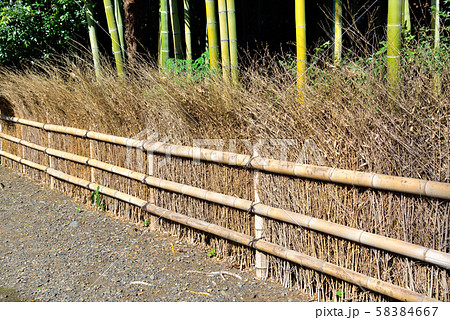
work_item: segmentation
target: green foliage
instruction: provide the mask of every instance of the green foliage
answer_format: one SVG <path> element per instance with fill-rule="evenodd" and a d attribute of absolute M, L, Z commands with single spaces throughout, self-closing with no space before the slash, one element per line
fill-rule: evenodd
<path fill-rule="evenodd" d="M 0 65 L 18 64 L 31 59 L 43 59 L 47 58 L 54 52 L 61 52 L 69 48 L 70 41 L 75 35 L 87 33 L 86 26 L 85 15 L 83 5 L 75 0 L 20 0 L 14 1 L 4 0 L 0 0 Z"/>
<path fill-rule="evenodd" d="M 97 187 L 96 191 L 93 191 L 89 198 L 90 202 L 91 200 L 91 205 L 94 205 L 94 203 L 96 207 L 101 209 L 102 211 L 103 209 L 103 203 L 102 205 L 103 200 L 103 196 L 104 195 L 100 194 L 99 187 Z"/>
<path fill-rule="evenodd" d="M 188 77 L 194 81 L 199 81 L 207 77 L 211 74 L 211 70 L 208 63 L 209 51 L 205 51 L 199 58 L 195 60 L 185 60 L 172 58 L 167 60 L 165 67 L 170 76 L 179 75 L 183 75 Z"/>

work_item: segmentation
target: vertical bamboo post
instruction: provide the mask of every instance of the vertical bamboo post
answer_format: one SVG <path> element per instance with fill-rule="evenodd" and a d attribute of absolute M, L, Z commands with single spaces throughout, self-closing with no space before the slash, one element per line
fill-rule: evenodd
<path fill-rule="evenodd" d="M 439 49 L 440 43 L 440 18 L 439 14 L 440 10 L 440 1 L 438 0 L 432 0 L 431 3 L 431 11 L 432 15 L 431 20 L 431 27 L 434 40 L 434 49 L 436 55 L 436 51 Z M 440 77 L 439 73 L 435 71 L 434 78 L 433 76 L 433 81 L 434 89 L 436 94 L 439 95 L 441 90 Z"/>
<path fill-rule="evenodd" d="M 98 44 L 96 32 L 96 25 L 95 27 L 96 22 L 94 18 L 92 4 L 90 0 L 86 0 L 85 3 L 86 12 L 86 16 L 90 41 L 92 56 L 93 56 L 94 68 L 97 81 L 99 81 L 101 76 L 100 65 L 99 47 Z"/>
<path fill-rule="evenodd" d="M 186 54 L 186 59 L 190 64 L 192 60 L 192 43 L 191 36 L 190 7 L 190 0 L 184 0 L 184 24 L 185 34 Z"/>
<path fill-rule="evenodd" d="M 341 62 L 342 56 L 342 0 L 334 0 L 334 21 L 335 19 L 334 28 L 334 64 L 335 66 L 339 66 Z"/>
<path fill-rule="evenodd" d="M 53 135 L 50 131 L 49 133 L 48 131 L 47 136 L 48 144 L 47 142 L 48 148 L 52 148 L 52 137 Z M 54 166 L 53 157 L 49 155 L 48 154 L 48 158 L 49 168 L 55 168 Z M 53 189 L 54 189 L 54 187 L 55 181 L 53 176 L 50 176 L 50 188 Z"/>
<path fill-rule="evenodd" d="M 236 23 L 236 19 L 235 0 L 226 0 L 227 15 L 228 25 L 229 43 L 230 53 L 230 57 L 231 75 L 233 85 L 238 85 L 239 81 L 238 58 L 237 34 Z"/>
<path fill-rule="evenodd" d="M 299 104 L 303 105 L 305 101 L 305 93 L 306 71 L 306 30 L 305 7 L 305 0 L 295 0 L 295 10 L 296 32 L 297 59 L 297 96 Z"/>
<path fill-rule="evenodd" d="M 112 43 L 112 48 L 113 54 L 115 58 L 117 72 L 119 77 L 122 78 L 124 77 L 124 72 L 122 54 L 122 50 L 120 46 L 120 41 L 117 29 L 116 21 L 115 20 L 113 6 L 111 0 L 104 0 L 104 4 L 107 21 L 109 31 Z"/>
<path fill-rule="evenodd" d="M 226 0 L 218 0 L 219 19 L 220 31 L 221 50 L 222 66 L 222 71 L 223 77 L 226 83 L 230 82 L 231 75 L 230 74 L 230 62 L 229 45 L 228 28 L 227 13 Z"/>
<path fill-rule="evenodd" d="M 24 125 L 22 125 L 20 126 L 21 130 L 21 139 L 26 140 L 25 133 Z M 21 148 L 22 152 L 22 158 L 26 159 L 25 151 L 25 147 L 23 144 Z M 24 166 L 22 163 L 22 170 L 21 170 L 24 175 L 26 172 L 25 164 Z"/>
<path fill-rule="evenodd" d="M 180 24 L 178 12 L 178 4 L 177 0 L 169 0 L 170 11 L 172 30 L 173 34 L 174 50 L 174 57 L 177 59 L 182 59 L 183 56 L 182 51 L 182 41 L 180 28 Z"/>
<path fill-rule="evenodd" d="M 255 263 L 256 279 L 266 279 L 268 274 L 267 257 L 263 252 L 256 250 L 255 255 Z M 255 240 L 257 241 L 263 237 L 264 231 L 264 219 L 262 216 L 255 214 Z M 258 191 L 259 187 L 259 171 L 254 169 L 254 175 L 253 179 L 254 185 L 254 202 L 255 204 L 260 202 L 259 193 Z M 253 154 L 253 158 L 257 157 L 258 153 L 256 149 L 254 149 Z"/>
<path fill-rule="evenodd" d="M 149 152 L 147 152 L 148 173 L 149 177 L 154 175 L 154 157 L 153 153 Z M 157 225 L 158 219 L 156 216 L 152 215 L 150 217 L 150 231 L 156 231 L 157 229 Z M 155 201 L 154 187 L 150 187 L 149 194 L 149 203 L 152 204 L 156 204 Z"/>
<path fill-rule="evenodd" d="M 91 138 L 89 141 L 89 156 L 91 159 L 95 159 L 94 146 L 94 142 Z M 92 166 L 90 166 L 90 180 L 91 182 L 95 182 L 95 168 Z"/>
<path fill-rule="evenodd" d="M 400 82 L 399 75 L 400 77 L 400 61 L 401 41 L 402 19 L 402 0 L 389 0 L 388 5 L 388 14 L 387 37 L 387 76 L 388 84 L 391 89 L 398 89 Z"/>
<path fill-rule="evenodd" d="M 166 66 L 166 62 L 169 58 L 169 30 L 168 32 L 169 27 L 168 20 L 168 5 L 167 0 L 160 0 L 160 19 L 159 42 L 159 65 L 162 70 Z"/>
<path fill-rule="evenodd" d="M 117 25 L 118 32 L 121 51 L 122 53 L 122 57 L 124 63 L 126 60 L 126 53 L 124 35 L 124 28 L 122 14 L 122 1 L 120 0 L 114 0 L 114 14 Z"/>
<path fill-rule="evenodd" d="M 215 0 L 205 0 L 207 23 L 208 46 L 209 52 L 210 68 L 214 71 L 219 70 L 219 54 L 218 35 L 216 13 Z"/>

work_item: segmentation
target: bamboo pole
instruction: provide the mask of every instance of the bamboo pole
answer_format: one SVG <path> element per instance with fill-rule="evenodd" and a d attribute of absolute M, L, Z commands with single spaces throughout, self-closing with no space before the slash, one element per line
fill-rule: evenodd
<path fill-rule="evenodd" d="M 174 53 L 175 59 L 181 59 L 183 58 L 182 49 L 182 41 L 180 27 L 180 23 L 178 13 L 178 4 L 177 0 L 169 0 L 170 13 L 171 17 L 171 22 L 173 35 L 174 49 Z"/>
<path fill-rule="evenodd" d="M 121 0 L 114 0 L 114 14 L 117 25 L 119 40 L 122 55 L 122 59 L 125 63 L 126 59 L 126 52 L 124 36 L 124 28 L 122 14 L 122 7 L 123 5 Z"/>
<path fill-rule="evenodd" d="M 411 26 L 410 11 L 409 0 L 403 0 L 402 11 L 402 18 L 403 28 L 404 28 L 406 32 L 410 33 L 411 31 Z"/>
<path fill-rule="evenodd" d="M 255 256 L 255 262 L 256 278 L 261 279 L 266 279 L 268 275 L 268 265 L 267 256 L 262 252 L 256 249 Z M 264 217 L 258 214 L 255 214 L 255 220 L 254 224 L 255 230 L 255 239 L 263 239 L 264 235 Z M 260 203 L 259 190 L 259 175 L 260 175 L 258 170 L 254 170 L 254 175 L 253 180 L 254 184 L 253 189 L 254 187 L 254 202 L 249 207 L 247 212 L 251 211 L 254 205 Z M 255 149 L 253 155 L 255 157 L 259 156 L 257 151 Z"/>
<path fill-rule="evenodd" d="M 342 57 L 342 0 L 334 0 L 334 22 L 335 20 L 334 27 L 334 65 L 338 67 L 341 63 Z"/>
<path fill-rule="evenodd" d="M 192 48 L 191 31 L 190 10 L 190 0 L 184 0 L 184 24 L 185 34 L 186 54 L 186 60 L 187 60 L 190 65 L 192 61 Z"/>
<path fill-rule="evenodd" d="M 219 19 L 220 31 L 220 35 L 222 66 L 222 71 L 223 77 L 226 83 L 229 83 L 231 79 L 230 66 L 230 53 L 228 32 L 227 9 L 226 4 L 226 0 L 218 0 Z"/>
<path fill-rule="evenodd" d="M 400 63 L 401 41 L 402 19 L 402 0 L 388 0 L 388 14 L 387 37 L 387 78 L 389 87 L 393 90 L 398 89 L 400 84 Z"/>
<path fill-rule="evenodd" d="M 5 152 L 0 150 L 0 155 L 22 164 L 44 172 L 56 178 L 93 191 L 97 190 L 102 194 L 125 202 L 139 207 L 148 212 L 161 218 L 208 233 L 245 246 L 256 249 L 280 258 L 299 264 L 299 265 L 368 289 L 401 301 L 418 302 L 438 302 L 438 300 L 428 297 L 407 289 L 356 272 L 352 270 L 328 263 L 324 261 L 286 248 L 279 245 L 262 240 L 259 240 L 252 237 L 226 228 L 158 207 L 146 201 L 122 192 L 112 189 L 84 180 L 27 160 Z"/>
<path fill-rule="evenodd" d="M 95 22 L 93 11 L 91 0 L 85 0 L 85 10 L 88 27 L 90 43 L 93 60 L 95 73 L 97 81 L 99 81 L 101 77 L 101 72 L 99 48 L 97 39 Z"/>
<path fill-rule="evenodd" d="M 152 187 L 193 197 L 255 214 L 255 239 L 260 239 L 263 235 L 264 224 L 262 216 L 273 219 L 345 239 L 358 243 L 433 264 L 450 269 L 450 254 L 421 246 L 367 232 L 335 223 L 282 209 L 272 207 L 259 203 L 258 187 L 259 183 L 259 172 L 255 170 L 254 180 L 255 200 L 251 201 L 174 182 L 153 177 L 153 158 L 149 158 L 148 175 L 93 159 L 37 145 L 24 140 L 0 133 L 0 138 L 40 151 L 49 155 L 83 164 L 109 172 L 118 174 L 146 184 Z M 264 255 L 259 255 L 257 267 L 257 276 L 265 279 L 264 269 L 268 269 Z M 155 200 L 150 193 L 150 203 Z"/>
<path fill-rule="evenodd" d="M 216 15 L 215 0 L 205 0 L 207 23 L 208 47 L 209 53 L 210 67 L 212 71 L 217 71 L 220 69 L 219 62 L 219 52 L 218 37 L 218 33 Z"/>
<path fill-rule="evenodd" d="M 159 42 L 159 65 L 161 69 L 165 68 L 166 63 L 169 58 L 169 34 L 168 5 L 167 0 L 160 0 L 160 19 Z"/>
<path fill-rule="evenodd" d="M 120 46 L 120 41 L 114 16 L 114 11 L 113 6 L 111 0 L 104 0 L 104 4 L 107 21 L 109 31 L 112 43 L 112 48 L 113 54 L 115 58 L 117 73 L 120 78 L 124 78 L 124 71 L 122 55 L 122 50 Z"/>
<path fill-rule="evenodd" d="M 297 96 L 299 104 L 303 105 L 305 101 L 306 70 L 306 30 L 305 7 L 305 0 L 295 0 L 295 10 L 296 32 L 297 59 Z"/>
<path fill-rule="evenodd" d="M 227 15 L 228 25 L 229 45 L 230 51 L 230 58 L 231 76 L 232 82 L 235 86 L 239 84 L 238 56 L 237 33 L 236 22 L 236 17 L 235 0 L 226 0 Z"/>
<path fill-rule="evenodd" d="M 34 121 L 1 115 L 0 119 L 34 127 L 49 131 L 57 132 L 135 148 L 141 148 L 148 152 L 216 163 L 227 165 L 260 170 L 260 171 L 341 184 L 417 195 L 450 200 L 450 183 L 433 181 L 365 172 L 304 164 L 259 157 L 253 158 L 249 155 L 206 149 L 202 149 L 190 147 L 157 142 L 149 142 L 104 134 L 87 130 L 42 123 Z"/>

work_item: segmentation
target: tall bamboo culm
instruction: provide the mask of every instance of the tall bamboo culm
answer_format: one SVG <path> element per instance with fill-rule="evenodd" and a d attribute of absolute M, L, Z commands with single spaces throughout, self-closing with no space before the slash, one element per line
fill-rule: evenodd
<path fill-rule="evenodd" d="M 160 68 L 164 68 L 167 60 L 169 59 L 169 33 L 168 28 L 169 30 L 168 15 L 168 4 L 167 0 L 160 0 L 160 21 L 159 40 L 159 44 L 158 48 L 159 52 L 159 64 Z"/>
<path fill-rule="evenodd" d="M 334 64 L 335 66 L 339 66 L 341 62 L 342 56 L 342 0 L 334 0 L 334 22 L 335 20 L 334 27 Z"/>
<path fill-rule="evenodd" d="M 123 18 L 122 9 L 123 3 L 122 5 L 122 0 L 114 0 L 114 13 L 118 31 L 119 38 L 121 51 L 122 51 L 122 58 L 125 63 L 126 60 L 126 52 L 124 36 L 124 31 Z"/>
<path fill-rule="evenodd" d="M 410 11 L 409 0 L 403 0 L 402 11 L 402 18 L 403 28 L 404 28 L 406 32 L 411 32 L 411 26 Z"/>
<path fill-rule="evenodd" d="M 186 55 L 186 59 L 188 62 L 192 61 L 192 43 L 191 36 L 190 7 L 190 0 L 184 0 L 184 25 L 185 35 Z"/>
<path fill-rule="evenodd" d="M 100 80 L 101 75 L 101 71 L 99 49 L 96 32 L 96 25 L 95 27 L 96 22 L 94 18 L 92 4 L 89 0 L 85 0 L 85 9 L 89 35 L 91 50 L 93 58 L 94 68 L 97 81 Z"/>
<path fill-rule="evenodd" d="M 237 34 L 236 23 L 236 19 L 235 0 L 227 0 L 226 3 L 227 8 L 228 30 L 229 42 L 230 56 L 231 78 L 234 85 L 237 85 L 239 82 L 238 58 Z"/>
<path fill-rule="evenodd" d="M 388 5 L 387 45 L 387 76 L 388 84 L 391 89 L 398 89 L 400 82 L 400 63 L 401 41 L 402 19 L 402 0 L 389 0 Z"/>
<path fill-rule="evenodd" d="M 208 44 L 209 54 L 210 66 L 213 71 L 219 70 L 219 53 L 218 36 L 218 32 L 216 15 L 215 0 L 205 0 L 206 11 L 207 21 L 207 26 Z"/>
<path fill-rule="evenodd" d="M 230 60 L 229 47 L 228 28 L 227 13 L 226 0 L 218 0 L 219 19 L 220 29 L 221 52 L 222 64 L 222 72 L 224 80 L 229 84 L 231 76 L 230 71 Z"/>
<path fill-rule="evenodd" d="M 171 17 L 171 22 L 173 35 L 174 51 L 174 57 L 177 59 L 181 59 L 183 58 L 182 47 L 182 41 L 178 11 L 178 4 L 177 0 L 169 0 L 170 11 Z"/>
<path fill-rule="evenodd" d="M 295 0 L 295 10 L 296 32 L 297 59 L 297 95 L 299 104 L 303 106 L 305 99 L 306 68 L 307 59 L 306 54 L 306 32 L 305 9 L 305 0 Z"/>
<path fill-rule="evenodd" d="M 440 43 L 440 15 L 439 17 L 440 9 L 440 1 L 438 0 L 432 0 L 431 3 L 431 14 L 432 12 L 431 27 L 432 31 L 434 40 L 434 47 L 435 53 L 436 55 L 436 51 L 439 49 Z M 441 90 L 441 85 L 440 76 L 437 72 L 434 74 L 433 81 L 434 89 L 436 94 L 439 95 Z"/>
<path fill-rule="evenodd" d="M 114 11 L 113 6 L 111 0 L 104 0 L 104 4 L 107 21 L 109 32 L 111 37 L 113 54 L 115 58 L 117 72 L 120 78 L 124 78 L 124 72 L 122 55 L 122 51 L 120 45 L 120 41 L 119 36 L 117 31 L 117 27 L 114 15 Z"/>

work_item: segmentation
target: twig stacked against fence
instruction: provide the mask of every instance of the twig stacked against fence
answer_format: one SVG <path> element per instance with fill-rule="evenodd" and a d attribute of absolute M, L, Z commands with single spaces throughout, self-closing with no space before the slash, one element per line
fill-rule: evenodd
<path fill-rule="evenodd" d="M 310 288 L 319 276 L 330 275 L 331 287 L 337 283 L 335 277 L 355 285 L 350 287 L 354 300 L 385 298 L 365 292 L 361 287 L 370 289 L 399 300 L 417 301 L 434 300 L 426 296 L 448 300 L 448 280 L 445 274 L 450 267 L 450 255 L 444 252 L 348 227 L 343 223 L 335 223 L 254 202 L 238 196 L 229 196 L 197 187 L 166 180 L 125 168 L 130 152 L 118 162 L 114 149 L 127 147 L 138 153 L 147 162 L 157 155 L 174 156 L 188 160 L 177 159 L 186 162 L 201 160 L 210 162 L 209 167 L 215 163 L 243 167 L 248 176 L 247 182 L 252 181 L 252 170 L 260 170 L 270 179 L 292 179 L 285 176 L 300 177 L 433 197 L 444 200 L 440 204 L 448 214 L 448 201 L 450 197 L 450 184 L 429 181 L 284 162 L 246 155 L 229 153 L 105 135 L 91 131 L 46 124 L 11 117 L 4 116 L 0 118 L 10 124 L 5 131 L 18 134 L 14 124 L 21 124 L 21 139 L 5 133 L 0 133 L 3 150 L 0 155 L 22 165 L 21 169 L 41 179 L 46 179 L 35 172 L 44 172 L 53 178 L 59 179 L 61 185 L 53 183 L 56 187 L 69 188 L 74 196 L 87 198 L 85 189 L 93 191 L 99 187 L 101 193 L 122 202 L 109 202 L 107 206 L 114 211 L 131 213 L 127 218 L 137 221 L 147 218 L 146 214 L 150 213 L 206 233 L 215 235 L 266 252 L 283 259 L 284 267 L 273 268 L 277 271 L 284 269 L 284 283 L 290 284 L 287 261 L 321 272 L 310 279 Z M 346 269 L 324 261 L 338 259 L 337 250 L 353 249 L 354 256 L 371 255 L 384 255 L 379 259 L 382 263 L 384 258 L 393 259 L 413 277 L 429 269 L 444 278 L 433 287 L 434 280 L 417 289 L 418 293 L 387 283 L 351 270 L 368 270 L 379 279 L 386 275 L 391 276 L 389 268 L 394 269 L 399 266 L 379 267 L 371 271 L 370 266 L 345 264 Z M 287 248 L 297 247 L 306 237 L 312 245 L 307 248 L 297 248 L 301 252 L 309 251 L 322 242 L 334 255 L 317 259 Z M 254 239 L 252 232 L 253 224 L 251 213 L 270 218 L 266 221 L 269 227 L 264 239 Z M 201 218 L 192 218 L 161 208 L 170 206 L 194 216 L 199 213 L 199 207 L 203 204 L 205 209 Z M 47 146 L 25 140 L 25 128 L 37 131 L 27 137 L 36 136 L 38 141 L 47 136 Z M 344 201 L 338 208 L 343 211 L 347 210 L 345 201 L 350 193 L 345 190 L 335 202 Z M 290 240 L 297 238 L 299 242 L 283 243 L 287 238 L 283 233 L 286 229 L 295 234 Z M 149 201 L 148 196 L 151 187 L 156 188 L 156 205 Z M 286 180 L 284 186 L 287 192 L 292 192 L 292 181 Z M 435 223 L 441 223 L 448 231 L 448 219 L 440 221 L 438 217 Z M 268 203 L 276 199 L 276 192 L 265 197 Z M 299 186 L 304 189 L 307 183 L 317 183 L 316 188 L 320 191 L 321 183 L 308 181 Z M 399 278 L 394 278 L 394 283 L 410 287 Z M 73 153 L 66 149 L 71 138 L 75 144 L 71 148 Z M 38 163 L 26 160 L 27 156 L 43 161 Z M 107 154 L 106 161 L 96 160 L 95 156 L 100 157 Z M 73 177 L 70 172 L 81 173 L 81 178 Z M 22 157 L 12 154 L 10 150 L 18 152 L 22 151 Z M 328 234 L 345 240 L 335 239 L 333 244 Z M 61 135 L 60 140 L 50 139 L 55 134 Z M 136 207 L 132 209 L 119 207 L 124 204 Z M 92 139 L 98 142 L 97 148 L 92 148 Z M 103 186 L 111 184 L 116 178 L 113 189 Z M 394 257 L 382 251 L 389 251 L 398 254 Z M 309 253 L 313 256 L 320 256 L 321 251 Z M 294 226 L 288 227 L 284 224 L 279 228 L 280 221 Z M 215 224 L 225 224 L 226 229 Z M 314 230 L 309 232 L 298 227 Z M 58 145 L 62 151 L 51 146 Z M 279 190 L 284 187 L 277 183 Z M 427 262 L 417 265 L 417 261 Z M 226 170 L 239 170 L 234 167 Z M 70 189 L 71 184 L 78 187 Z M 210 212 L 220 214 L 211 216 Z M 352 189 L 354 198 L 357 193 Z M 297 274 L 297 280 L 303 276 Z M 341 190 L 347 188 L 340 185 Z"/>

